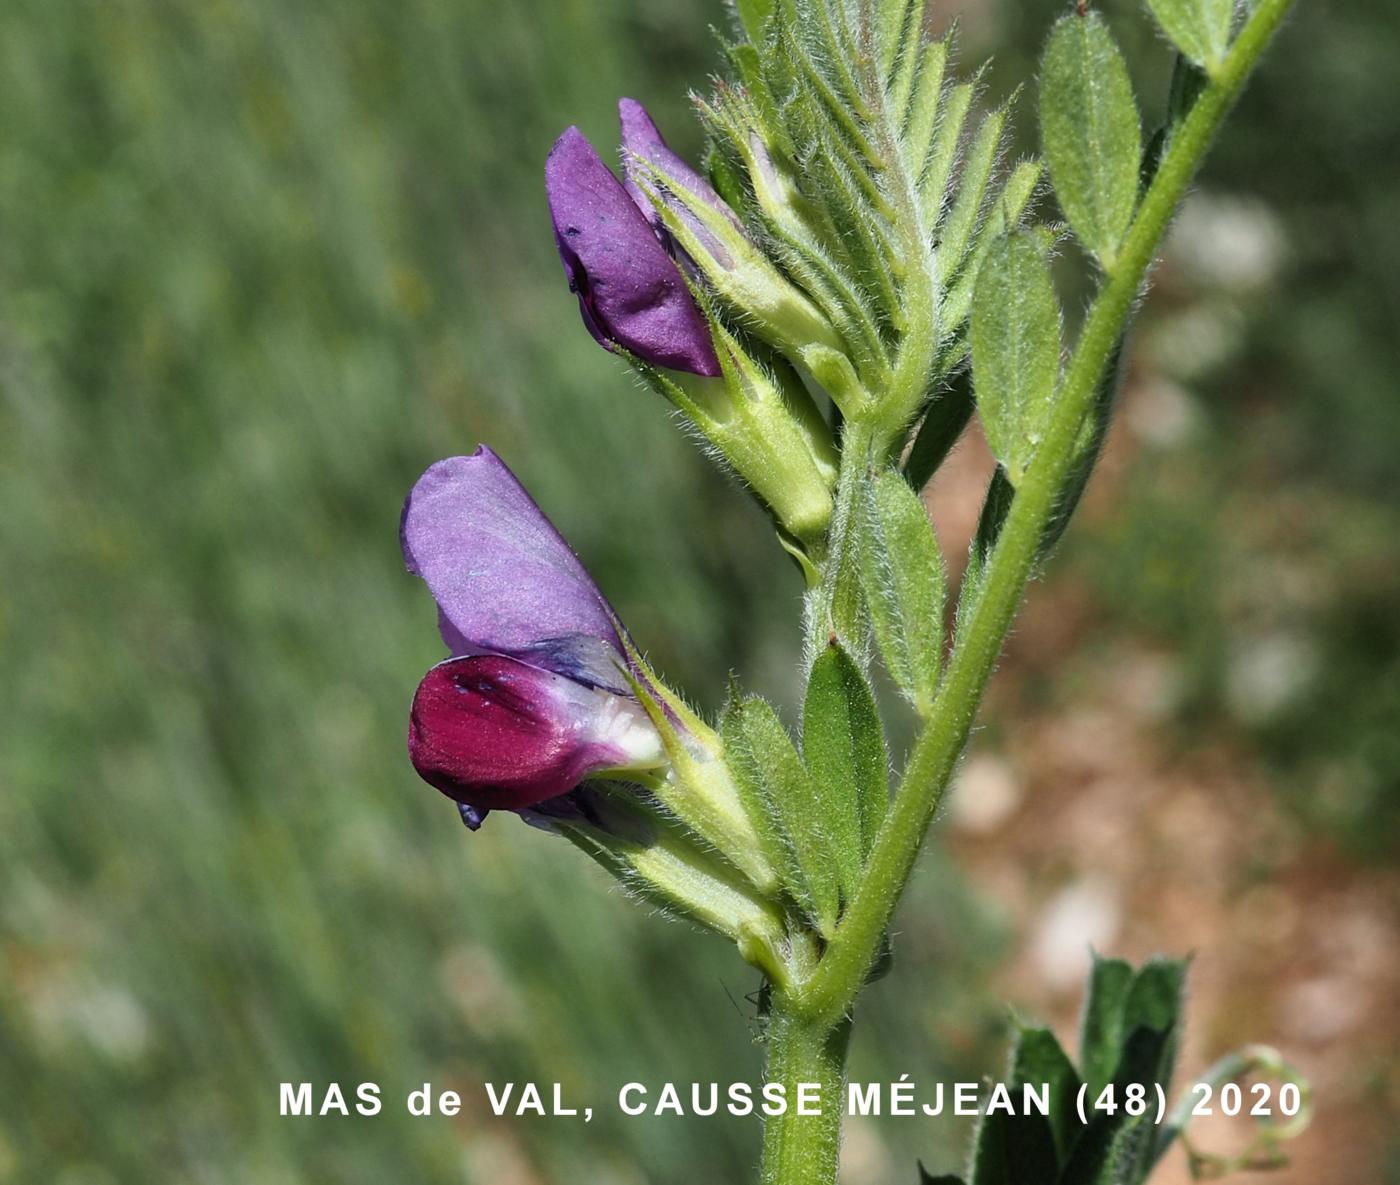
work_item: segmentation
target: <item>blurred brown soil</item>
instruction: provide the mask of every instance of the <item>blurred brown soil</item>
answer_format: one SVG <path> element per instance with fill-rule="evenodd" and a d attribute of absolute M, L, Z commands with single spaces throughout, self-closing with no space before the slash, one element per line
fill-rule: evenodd
<path fill-rule="evenodd" d="M 1288 1146 L 1289 1167 L 1247 1178 L 1289 1185 L 1380 1182 L 1398 1141 L 1387 1116 L 1400 1115 L 1400 1026 L 1394 1005 L 1400 1000 L 1400 873 L 1350 861 L 1325 835 L 1310 832 L 1287 810 L 1243 742 L 1232 739 L 1229 726 L 1185 744 L 1165 726 L 1175 658 L 1141 640 L 1100 643 L 1102 660 L 1076 664 L 1072 694 L 1031 694 L 1091 637 L 1102 608 L 1070 567 L 1059 562 L 1031 592 L 982 716 L 987 728 L 971 745 L 943 825 L 943 838 L 956 860 L 1006 915 L 1019 939 L 992 988 L 1022 1012 L 1048 1021 L 1072 1049 L 1089 948 L 1138 961 L 1153 954 L 1192 955 L 1186 1033 L 1177 1076 L 1178 1093 L 1223 1054 L 1252 1042 L 1274 1045 L 1313 1086 L 1317 1113 L 1310 1129 Z M 926 495 L 950 561 L 965 554 L 992 461 L 979 437 L 970 433 Z M 1135 442 L 1117 427 L 1074 529 L 1089 530 L 1113 503 Z M 1249 1137 L 1242 1120 L 1191 1129 L 1197 1147 L 1220 1154 L 1238 1150 Z M 1174 1185 L 1190 1180 L 1185 1154 L 1174 1148 L 1154 1183 Z"/>

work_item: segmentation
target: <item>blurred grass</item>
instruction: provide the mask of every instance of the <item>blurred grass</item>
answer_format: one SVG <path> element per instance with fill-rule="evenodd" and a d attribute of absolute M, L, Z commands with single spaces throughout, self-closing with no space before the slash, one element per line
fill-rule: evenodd
<path fill-rule="evenodd" d="M 0 12 L 0 660 L 0 1182 L 670 1182 L 744 1179 L 758 1147 L 755 1122 L 618 1119 L 609 1100 L 625 1080 L 726 1082 L 759 1073 L 744 997 L 756 984 L 723 946 L 626 906 L 583 859 L 506 819 L 472 839 L 406 765 L 400 741 L 408 696 L 438 649 L 427 595 L 401 568 L 395 535 L 401 496 L 427 463 L 490 439 L 570 537 L 660 667 L 713 708 L 730 669 L 790 703 L 798 589 L 760 517 L 674 430 L 664 410 L 583 334 L 554 258 L 538 172 L 550 141 L 567 122 L 610 145 L 616 95 L 643 97 L 683 151 L 699 147 L 682 95 L 716 65 L 707 31 L 718 6 L 663 0 L 524 5 L 356 0 L 328 3 L 11 0 Z M 1238 332 L 1210 371 L 1184 378 L 1206 428 L 1147 462 L 1121 522 L 1076 542 L 1069 559 L 1105 590 L 1123 629 L 1145 629 L 1201 660 L 1187 724 L 1228 710 L 1221 644 L 1252 612 L 1199 528 L 1208 519 L 1256 564 L 1281 549 L 1263 528 L 1287 506 L 1313 525 L 1308 569 L 1369 573 L 1366 620 L 1351 615 L 1353 578 L 1297 610 L 1329 658 L 1287 709 L 1328 727 L 1301 732 L 1286 713 L 1250 723 L 1260 750 L 1287 766 L 1302 734 L 1308 759 L 1361 752 L 1368 781 L 1343 822 L 1362 837 L 1392 808 L 1399 759 L 1385 738 L 1396 651 L 1372 643 L 1393 619 L 1395 508 L 1385 493 L 1398 440 L 1393 384 L 1396 165 L 1393 124 L 1350 117 L 1395 101 L 1380 49 L 1394 45 L 1394 13 L 1305 10 L 1223 146 L 1212 183 L 1268 196 L 1295 252 L 1257 300 L 1224 293 Z M 897 973 L 871 991 L 853 1073 L 965 1079 L 989 1068 L 1001 1014 L 982 986 L 1005 935 L 941 863 L 929 862 L 901 928 Z M 914 1155 L 954 1164 L 963 1128 L 896 1123 L 854 1132 L 870 1181 L 905 1180 Z M 278 1081 L 381 1082 L 388 1105 L 378 1119 L 278 1119 Z M 600 1109 L 594 1122 L 489 1119 L 479 1082 L 553 1080 Z M 970 12 L 969 49 L 1005 48 L 993 78 L 1020 77 L 1054 6 L 1043 3 Z M 462 1118 L 408 1120 L 398 1101 L 426 1080 L 469 1096 Z M 1307 50 L 1325 84 L 1298 91 Z M 1176 295 L 1186 310 L 1212 294 L 1195 282 Z M 1262 529 L 1234 533 L 1221 501 Z M 1137 55 L 1161 52 L 1139 28 Z"/>
<path fill-rule="evenodd" d="M 539 169 L 556 132 L 575 119 L 601 146 L 613 142 L 615 96 L 641 94 L 688 149 L 697 148 L 681 88 L 711 66 L 704 7 L 676 2 L 504 6 L 470 3 L 9 3 L 0 14 L 0 500 L 0 640 L 6 676 L 0 691 L 0 1182 L 686 1181 L 742 1178 L 757 1154 L 757 1122 L 621 1121 L 609 1101 L 622 1082 L 757 1079 L 745 997 L 757 984 L 722 945 L 628 907 L 573 850 L 501 818 L 473 839 L 406 765 L 401 740 L 411 688 L 440 653 L 428 596 L 401 568 L 395 530 L 401 497 L 427 463 L 489 438 L 565 530 L 662 667 L 713 707 L 730 666 L 777 695 L 790 692 L 798 588 L 759 514 L 706 467 L 660 406 L 582 333 L 548 233 Z M 557 1082 L 599 1110 L 595 1122 L 489 1120 L 481 1080 Z M 387 1108 L 378 1119 L 278 1119 L 280 1080 L 382 1084 Z M 464 1092 L 469 1112 L 458 1120 L 405 1118 L 401 1098 L 425 1081 Z M 906 957 L 957 972 L 947 928 L 936 927 Z"/>

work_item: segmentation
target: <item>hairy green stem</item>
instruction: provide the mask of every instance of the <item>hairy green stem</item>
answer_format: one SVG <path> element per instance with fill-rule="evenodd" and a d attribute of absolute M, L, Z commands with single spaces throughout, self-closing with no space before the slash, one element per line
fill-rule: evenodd
<path fill-rule="evenodd" d="M 1133 310 L 1172 217 L 1227 112 L 1293 0 L 1260 0 L 1221 66 L 1178 129 L 1090 311 L 1064 377 L 1045 436 L 1023 480 L 988 566 L 982 593 L 956 647 L 931 718 L 917 740 L 891 808 L 879 832 L 861 886 L 813 975 L 792 1004 L 813 1032 L 828 1032 L 843 1025 L 879 948 L 927 830 L 965 744 L 987 684 L 1036 563 L 1041 541 L 1073 466 L 1076 442 L 1105 368 Z"/>
<path fill-rule="evenodd" d="M 787 1110 L 767 1121 L 764 1132 L 762 1185 L 831 1185 L 837 1178 L 846 1055 L 850 1026 L 846 1021 L 834 1026 L 816 1026 L 792 1010 L 788 997 L 776 996 L 769 1024 L 767 1082 L 783 1085 Z"/>

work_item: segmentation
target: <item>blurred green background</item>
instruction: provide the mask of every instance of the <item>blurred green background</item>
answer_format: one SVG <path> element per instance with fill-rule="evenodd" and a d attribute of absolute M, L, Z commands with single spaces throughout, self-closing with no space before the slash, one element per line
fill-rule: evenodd
<path fill-rule="evenodd" d="M 794 692 L 798 589 L 760 514 L 705 464 L 655 401 L 583 333 L 553 254 L 539 172 L 550 141 L 571 121 L 606 148 L 620 93 L 644 99 L 680 149 L 699 149 L 684 92 L 718 66 L 709 26 L 725 19 L 717 0 L 590 0 L 504 6 L 479 0 L 73 0 L 9 0 L 0 10 L 0 1057 L 0 1182 L 95 1185 L 117 1182 L 691 1182 L 747 1179 L 758 1145 L 756 1122 L 620 1119 L 608 1102 L 621 1082 L 757 1079 L 749 975 L 722 944 L 633 909 L 573 850 L 502 818 L 470 838 L 448 803 L 417 781 L 402 752 L 406 706 L 418 677 L 440 654 L 430 600 L 400 562 L 395 528 L 403 493 L 431 461 L 489 440 L 569 536 L 661 669 L 712 709 L 730 670 L 787 703 Z M 1101 637 L 1127 632 L 1186 660 L 1164 733 L 1189 746 L 1223 734 L 1263 770 L 1279 801 L 1365 870 L 1400 838 L 1400 618 L 1397 371 L 1400 11 L 1305 1 L 1218 150 L 1137 342 L 1136 367 L 1159 403 L 1107 506 L 1074 534 L 1056 576 L 1088 588 Z M 854 1074 L 967 1079 L 996 1069 L 1005 1017 L 987 978 L 1014 938 L 1012 925 L 949 859 L 932 855 L 903 914 L 897 970 L 865 1004 Z M 913 1156 L 955 1164 L 965 1125 L 885 1122 L 851 1132 L 860 1182 L 909 1181 Z M 1027 77 L 1054 3 L 970 6 L 964 60 L 997 50 L 993 93 Z M 594 1122 L 491 1119 L 480 1081 L 555 1081 L 598 1108 Z M 382 1084 L 388 1104 L 379 1118 L 279 1119 L 281 1080 Z M 1106 7 L 1131 52 L 1149 112 L 1162 89 L 1166 53 L 1145 21 L 1118 0 Z M 425 1081 L 469 1095 L 458 1119 L 408 1119 L 397 1102 Z M 1033 666 L 1025 684 L 1051 702 L 1074 691 Z"/>

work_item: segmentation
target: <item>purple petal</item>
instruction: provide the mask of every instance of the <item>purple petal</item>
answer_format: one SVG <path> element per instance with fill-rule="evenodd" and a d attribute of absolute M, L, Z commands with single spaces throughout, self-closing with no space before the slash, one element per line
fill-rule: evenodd
<path fill-rule="evenodd" d="M 648 819 L 634 809 L 629 809 L 609 788 L 620 790 L 629 799 L 645 794 L 640 787 L 589 779 L 560 797 L 541 802 L 519 813 L 524 822 L 544 830 L 554 830 L 557 822 L 581 823 L 639 846 L 649 846 L 656 840 L 655 830 Z"/>
<path fill-rule="evenodd" d="M 595 338 L 608 348 L 617 345 L 658 366 L 713 377 L 721 373 L 708 328 L 676 266 L 636 204 L 577 128 L 568 128 L 554 144 L 545 166 L 546 186 L 557 246 L 572 290 L 577 294 L 584 321 Z"/>
<path fill-rule="evenodd" d="M 735 229 L 744 234 L 739 219 L 703 176 L 668 146 L 645 108 L 634 99 L 624 98 L 618 101 L 626 184 L 629 194 L 651 221 L 657 232 L 691 275 L 698 274 L 695 265 L 673 240 L 656 208 L 638 181 L 638 157 L 656 167 L 664 177 L 675 181 L 701 201 L 723 214 Z M 733 266 L 732 254 L 694 211 L 690 199 L 671 187 L 661 185 L 660 196 L 700 240 L 716 264 L 725 269 Z"/>
<path fill-rule="evenodd" d="M 441 634 L 454 655 L 504 652 L 591 684 L 625 691 L 627 683 L 618 669 L 622 648 L 610 606 L 571 549 L 504 463 L 484 444 L 472 456 L 448 458 L 428 468 L 406 499 L 401 521 L 401 542 L 407 568 L 424 579 L 438 604 Z"/>
<path fill-rule="evenodd" d="M 663 225 L 650 200 L 636 182 L 634 156 L 649 162 L 737 223 L 730 209 L 704 176 L 668 146 L 656 125 L 642 104 L 633 99 L 623 97 L 618 105 L 622 147 L 624 151 L 624 169 L 627 189 L 636 204 L 658 229 Z"/>
<path fill-rule="evenodd" d="M 489 810 L 478 808 L 458 801 L 457 806 L 462 821 L 467 828 L 473 832 L 479 830 L 486 818 L 490 814 Z"/>
<path fill-rule="evenodd" d="M 625 764 L 636 755 L 636 735 L 626 714 L 641 711 L 634 703 L 500 654 L 450 659 L 431 669 L 419 685 L 413 701 L 408 739 L 411 761 L 423 779 L 453 799 L 480 810 L 520 810 L 564 794 L 592 773 Z"/>

